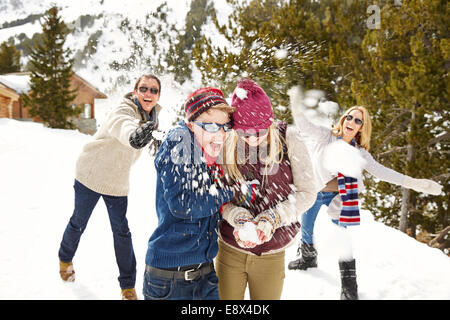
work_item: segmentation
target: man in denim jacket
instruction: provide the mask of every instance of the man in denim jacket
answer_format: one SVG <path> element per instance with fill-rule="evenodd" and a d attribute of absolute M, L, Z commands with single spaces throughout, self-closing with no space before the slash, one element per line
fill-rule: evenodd
<path fill-rule="evenodd" d="M 181 299 L 185 300 L 204 299 L 218 299 L 218 280 L 214 269 L 213 260 L 218 252 L 217 237 L 217 223 L 219 219 L 221 206 L 232 199 L 234 194 L 233 190 L 221 186 L 218 182 L 223 174 L 220 166 L 214 162 L 221 151 L 227 132 L 231 129 L 230 114 L 235 110 L 227 104 L 221 91 L 214 88 L 200 88 L 190 95 L 185 104 L 186 119 L 180 122 L 177 127 L 169 131 L 155 158 L 155 164 L 157 175 L 156 198 L 156 210 L 158 217 L 158 226 L 149 239 L 143 289 L 145 299 Z"/>

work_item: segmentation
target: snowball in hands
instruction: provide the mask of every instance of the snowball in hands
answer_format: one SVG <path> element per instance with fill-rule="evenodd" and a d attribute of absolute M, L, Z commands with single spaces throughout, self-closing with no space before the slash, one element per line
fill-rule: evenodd
<path fill-rule="evenodd" d="M 254 223 L 250 222 L 245 222 L 247 223 L 244 223 L 243 227 L 238 230 L 239 239 L 244 242 L 248 241 L 250 242 L 259 244 L 260 242 L 257 233 L 256 225 Z"/>

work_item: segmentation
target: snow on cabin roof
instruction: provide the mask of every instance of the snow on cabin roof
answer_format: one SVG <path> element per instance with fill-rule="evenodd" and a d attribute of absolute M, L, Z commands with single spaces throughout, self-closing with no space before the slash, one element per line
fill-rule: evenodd
<path fill-rule="evenodd" d="M 18 94 L 27 93 L 30 91 L 30 72 L 19 72 L 15 73 L 4 74 L 0 75 L 0 83 L 1 83 L 11 89 L 15 90 Z M 103 99 L 107 98 L 107 96 L 91 84 L 86 80 L 77 74 L 73 74 L 82 81 L 93 90 L 95 91 L 95 99 Z"/>
<path fill-rule="evenodd" d="M 9 88 L 15 90 L 18 94 L 27 93 L 30 89 L 30 84 L 29 86 L 30 78 L 30 77 L 28 73 L 13 73 L 9 74 L 6 74 L 0 75 L 0 82 Z"/>

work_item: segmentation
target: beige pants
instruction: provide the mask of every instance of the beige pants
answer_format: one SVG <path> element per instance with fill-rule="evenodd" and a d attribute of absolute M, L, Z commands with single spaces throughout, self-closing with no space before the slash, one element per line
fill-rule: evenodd
<path fill-rule="evenodd" d="M 281 296 L 285 275 L 285 251 L 273 254 L 258 256 L 241 252 L 225 244 L 219 240 L 219 251 L 217 256 L 215 265 L 217 275 L 219 279 L 219 295 L 222 300 L 243 300 L 247 284 L 249 287 L 250 299 L 255 300 L 279 300 Z"/>

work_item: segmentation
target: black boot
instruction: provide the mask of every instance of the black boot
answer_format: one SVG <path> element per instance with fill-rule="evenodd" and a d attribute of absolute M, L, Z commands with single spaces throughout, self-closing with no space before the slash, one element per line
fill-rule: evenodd
<path fill-rule="evenodd" d="M 301 255 L 299 259 L 292 261 L 288 264 L 288 269 L 291 270 L 306 270 L 309 268 L 313 268 L 317 267 L 317 252 L 313 245 L 310 245 L 302 242 L 301 247 L 298 248 L 298 255 L 302 254 Z"/>
<path fill-rule="evenodd" d="M 341 300 L 358 300 L 357 283 L 356 278 L 356 274 L 355 261 L 354 259 L 349 261 L 340 261 L 339 266 L 341 274 Z"/>

